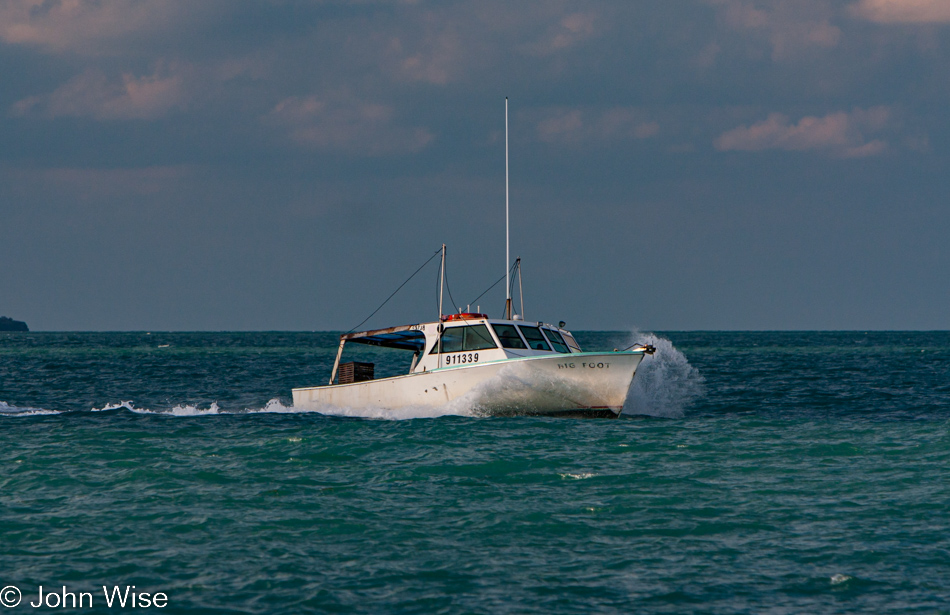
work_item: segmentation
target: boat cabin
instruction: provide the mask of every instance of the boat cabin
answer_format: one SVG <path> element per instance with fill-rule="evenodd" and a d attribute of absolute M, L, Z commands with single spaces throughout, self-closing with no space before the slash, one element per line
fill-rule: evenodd
<path fill-rule="evenodd" d="M 445 316 L 438 322 L 401 326 L 369 331 L 341 334 L 339 349 L 330 379 L 331 386 L 337 378 L 343 349 L 347 342 L 407 350 L 413 352 L 409 373 L 418 373 L 479 363 L 484 363 L 531 356 L 578 353 L 582 352 L 571 333 L 559 326 L 538 322 L 527 322 L 520 320 L 493 319 L 481 313 L 461 313 Z M 364 376 L 359 380 L 372 379 L 372 367 L 363 370 Z M 341 384 L 352 380 L 340 378 Z"/>

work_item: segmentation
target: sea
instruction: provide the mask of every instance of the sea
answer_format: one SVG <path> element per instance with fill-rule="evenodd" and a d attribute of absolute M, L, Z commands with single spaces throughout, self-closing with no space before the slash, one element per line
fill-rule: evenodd
<path fill-rule="evenodd" d="M 950 332 L 577 332 L 584 350 L 614 349 L 645 341 L 658 347 L 639 370 L 619 420 L 484 416 L 466 407 L 403 410 L 334 408 L 306 412 L 292 406 L 291 388 L 327 382 L 339 334 L 330 332 L 194 333 L 0 333 L 0 612 L 349 613 L 704 613 L 717 614 L 950 613 Z M 409 358 L 397 352 L 368 348 L 349 356 L 375 363 L 378 376 L 407 370 Z"/>

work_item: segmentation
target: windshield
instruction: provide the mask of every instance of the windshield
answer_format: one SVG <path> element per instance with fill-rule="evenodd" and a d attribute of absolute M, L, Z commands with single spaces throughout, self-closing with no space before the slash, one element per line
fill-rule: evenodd
<path fill-rule="evenodd" d="M 446 328 L 442 335 L 442 345 L 441 349 L 443 353 L 483 350 L 497 348 L 486 325 L 475 325 L 473 326 L 466 326 Z M 438 342 L 429 353 L 434 354 L 439 352 Z"/>
<path fill-rule="evenodd" d="M 574 338 L 571 333 L 564 331 L 563 336 L 568 345 L 573 351 L 578 353 L 583 352 Z"/>
<path fill-rule="evenodd" d="M 519 325 L 518 327 L 531 349 L 538 350 L 549 351 L 551 350 L 547 342 L 538 327 L 532 327 Z"/>
<path fill-rule="evenodd" d="M 527 348 L 513 325 L 491 324 L 502 345 L 505 348 L 525 349 Z"/>
<path fill-rule="evenodd" d="M 556 331 L 548 329 L 543 329 L 544 333 L 555 350 L 560 353 L 570 353 L 570 350 L 559 333 Z"/>

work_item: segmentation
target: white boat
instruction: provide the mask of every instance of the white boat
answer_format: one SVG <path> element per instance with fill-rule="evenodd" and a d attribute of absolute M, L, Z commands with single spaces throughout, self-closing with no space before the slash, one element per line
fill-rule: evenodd
<path fill-rule="evenodd" d="M 293 406 L 321 411 L 329 407 L 357 409 L 370 408 L 440 407 L 461 404 L 474 413 L 490 415 L 534 415 L 616 417 L 620 415 L 637 368 L 644 356 L 655 350 L 647 345 L 627 351 L 601 352 L 583 352 L 570 332 L 562 327 L 516 319 L 493 319 L 477 312 L 448 315 L 440 321 L 341 335 L 339 348 L 328 385 L 293 389 Z M 348 363 L 345 378 L 338 378 L 342 353 L 347 342 L 399 349 L 413 352 L 408 374 L 373 380 L 370 364 Z"/>
<path fill-rule="evenodd" d="M 623 351 L 584 353 L 562 321 L 556 326 L 540 322 L 527 322 L 512 312 L 510 275 L 517 269 L 520 289 L 520 258 L 512 268 L 508 248 L 508 189 L 507 102 L 506 98 L 506 301 L 504 318 L 495 319 L 481 313 L 461 312 L 445 316 L 442 309 L 446 249 L 443 244 L 438 321 L 342 334 L 328 385 L 293 389 L 293 406 L 322 412 L 332 407 L 350 409 L 395 409 L 411 407 L 437 407 L 462 405 L 466 411 L 495 415 L 619 416 L 637 369 L 645 354 L 652 354 L 655 348 L 646 345 Z M 340 362 L 347 342 L 412 351 L 408 374 L 376 379 L 373 363 Z"/>

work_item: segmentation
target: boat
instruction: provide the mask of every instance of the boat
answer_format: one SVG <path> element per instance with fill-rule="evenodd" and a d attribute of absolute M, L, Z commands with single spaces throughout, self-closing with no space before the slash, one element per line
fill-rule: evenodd
<path fill-rule="evenodd" d="M 507 102 L 506 98 L 506 299 L 503 318 L 492 318 L 478 311 L 443 314 L 442 296 L 444 285 L 446 246 L 442 245 L 438 318 L 427 322 L 341 334 L 328 385 L 292 389 L 294 407 L 324 412 L 332 408 L 355 410 L 446 407 L 477 414 L 616 418 L 620 415 L 637 369 L 645 355 L 654 353 L 653 346 L 643 345 L 610 352 L 584 352 L 562 320 L 557 325 L 523 319 L 523 292 L 520 315 L 512 312 L 512 275 L 517 273 L 521 289 L 520 257 L 511 267 L 508 240 Z M 375 378 L 375 364 L 355 361 L 340 363 L 348 343 L 403 350 L 412 354 L 407 373 L 391 377 Z"/>
<path fill-rule="evenodd" d="M 460 405 L 476 414 L 615 418 L 620 415 L 638 366 L 646 354 L 652 354 L 655 348 L 645 345 L 624 351 L 602 352 L 584 352 L 568 329 L 542 322 L 527 322 L 514 315 L 510 318 L 489 318 L 485 313 L 462 313 L 446 315 L 438 321 L 342 334 L 328 385 L 293 389 L 293 407 L 322 411 L 330 407 L 357 409 L 376 408 L 434 407 Z M 357 362 L 340 363 L 344 348 L 349 343 L 399 349 L 412 352 L 408 374 L 374 379 L 374 364 Z"/>

